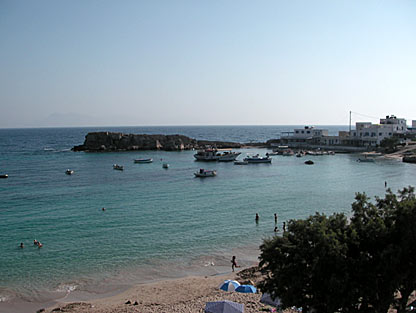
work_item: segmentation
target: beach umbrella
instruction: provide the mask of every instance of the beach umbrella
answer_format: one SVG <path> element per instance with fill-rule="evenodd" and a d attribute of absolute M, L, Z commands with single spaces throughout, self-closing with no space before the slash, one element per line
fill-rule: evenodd
<path fill-rule="evenodd" d="M 234 291 L 239 285 L 240 287 L 240 283 L 234 280 L 225 280 L 221 285 L 220 283 L 219 289 L 226 291 Z"/>
<path fill-rule="evenodd" d="M 243 313 L 244 311 L 244 305 L 242 304 L 226 300 L 221 301 L 213 302 L 208 302 L 206 303 L 205 312 L 208 313 Z"/>
<path fill-rule="evenodd" d="M 256 293 L 257 289 L 254 286 L 250 285 L 242 285 L 238 286 L 235 290 L 235 291 L 243 293 Z"/>

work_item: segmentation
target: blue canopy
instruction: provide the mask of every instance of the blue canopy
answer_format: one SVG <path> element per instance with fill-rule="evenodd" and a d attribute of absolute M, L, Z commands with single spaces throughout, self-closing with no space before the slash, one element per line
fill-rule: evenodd
<path fill-rule="evenodd" d="M 250 285 L 242 285 L 238 286 L 235 290 L 235 291 L 243 293 L 256 293 L 257 289 L 254 286 Z"/>

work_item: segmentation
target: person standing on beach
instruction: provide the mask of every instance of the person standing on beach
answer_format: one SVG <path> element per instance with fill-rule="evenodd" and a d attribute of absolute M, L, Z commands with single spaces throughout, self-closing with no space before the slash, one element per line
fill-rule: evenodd
<path fill-rule="evenodd" d="M 237 265 L 236 260 L 236 256 L 233 256 L 231 261 L 232 265 L 232 271 L 234 272 L 235 267 L 236 268 L 238 268 L 241 267 Z"/>
<path fill-rule="evenodd" d="M 283 232 L 287 231 L 286 230 L 286 224 L 287 223 L 283 222 Z"/>

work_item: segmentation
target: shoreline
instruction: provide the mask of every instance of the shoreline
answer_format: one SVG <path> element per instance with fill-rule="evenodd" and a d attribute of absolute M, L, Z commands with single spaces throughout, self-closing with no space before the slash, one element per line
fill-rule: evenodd
<path fill-rule="evenodd" d="M 230 259 L 232 255 L 237 255 L 238 262 L 242 269 L 250 268 L 258 263 L 259 249 L 259 243 L 255 244 L 247 245 L 236 247 L 228 251 L 221 249 L 216 252 L 208 254 L 195 256 L 189 259 L 180 261 L 176 260 L 169 263 L 158 264 L 156 263 L 147 268 L 137 267 L 127 268 L 122 272 L 120 276 L 116 275 L 108 280 L 102 281 L 98 281 L 92 285 L 79 285 L 75 288 L 68 291 L 58 297 L 53 297 L 46 296 L 48 292 L 37 292 L 36 298 L 31 300 L 20 296 L 15 297 L 8 301 L 0 302 L 0 311 L 3 313 L 33 313 L 43 308 L 49 312 L 58 307 L 62 307 L 74 303 L 89 303 L 93 305 L 96 303 L 104 303 L 108 306 L 107 299 L 119 299 L 122 295 L 126 294 L 133 298 L 134 292 L 146 286 L 151 286 L 159 284 L 175 284 L 175 282 L 193 278 L 202 284 L 206 277 L 224 277 L 234 275 L 231 271 Z M 65 312 L 88 312 L 85 305 L 81 305 L 81 310 L 75 309 L 75 304 L 74 311 L 65 309 Z M 93 312 L 113 312 L 103 308 L 103 311 L 90 311 Z M 153 310 L 144 312 L 158 312 Z M 35 300 L 43 297 L 44 300 Z M 63 281 L 61 285 L 67 285 Z M 119 312 L 125 312 L 125 307 L 124 309 Z M 178 284 L 182 287 L 182 282 Z"/>
<path fill-rule="evenodd" d="M 3 304 L 2 313 L 9 313 L 60 312 L 79 313 L 83 312 L 100 313 L 114 313 L 135 312 L 149 313 L 154 312 L 202 312 L 206 302 L 211 301 L 229 300 L 246 304 L 245 312 L 258 312 L 258 307 L 263 306 L 260 302 L 261 293 L 249 294 L 224 292 L 217 287 L 225 280 L 232 279 L 241 282 L 248 282 L 237 275 L 247 270 L 251 271 L 258 263 L 254 263 L 233 273 L 230 268 L 227 272 L 205 275 L 192 275 L 179 278 L 166 278 L 150 282 L 138 283 L 122 290 L 114 291 L 102 294 L 96 294 L 97 297 L 75 295 L 68 293 L 65 297 L 42 303 L 18 301 Z M 255 305 L 253 311 L 248 308 Z M 128 300 L 131 304 L 125 304 Z"/>

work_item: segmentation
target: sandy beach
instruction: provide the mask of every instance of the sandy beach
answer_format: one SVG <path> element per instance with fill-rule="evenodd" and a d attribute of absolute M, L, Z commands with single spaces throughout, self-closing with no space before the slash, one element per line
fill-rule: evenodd
<path fill-rule="evenodd" d="M 272 307 L 260 303 L 261 293 L 253 294 L 248 294 L 233 292 L 226 292 L 219 289 L 219 285 L 226 279 L 234 279 L 240 282 L 251 282 L 255 283 L 258 279 L 251 269 L 247 269 L 239 272 L 213 276 L 189 277 L 146 284 L 138 285 L 120 294 L 110 297 L 87 302 L 67 303 L 60 303 L 44 310 L 43 312 L 67 312 L 76 313 L 80 312 L 97 313 L 128 313 L 138 312 L 142 313 L 161 312 L 204 312 L 205 304 L 210 301 L 228 300 L 245 304 L 245 312 L 252 313 L 250 312 L 268 311 Z"/>

